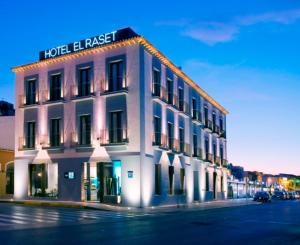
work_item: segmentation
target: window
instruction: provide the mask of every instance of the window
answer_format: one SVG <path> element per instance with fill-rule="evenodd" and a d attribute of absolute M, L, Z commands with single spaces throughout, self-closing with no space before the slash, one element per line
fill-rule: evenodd
<path fill-rule="evenodd" d="M 184 135 L 184 128 L 179 128 L 179 148 L 180 152 L 184 152 L 184 146 L 185 142 Z"/>
<path fill-rule="evenodd" d="M 205 189 L 207 191 L 209 191 L 209 187 L 210 189 L 209 184 L 209 172 L 206 172 L 206 177 L 205 178 L 206 182 Z"/>
<path fill-rule="evenodd" d="M 36 80 L 34 79 L 30 80 L 27 80 L 25 84 L 26 84 L 26 105 L 36 104 L 37 100 L 36 102 Z"/>
<path fill-rule="evenodd" d="M 184 91 L 180 86 L 178 89 L 178 102 L 179 110 L 182 111 L 184 110 Z"/>
<path fill-rule="evenodd" d="M 198 156 L 198 143 L 197 134 L 193 134 L 193 156 Z"/>
<path fill-rule="evenodd" d="M 155 116 L 154 117 L 154 145 L 161 145 L 161 119 L 159 117 Z"/>
<path fill-rule="evenodd" d="M 169 194 L 172 195 L 174 194 L 174 166 L 169 166 L 169 172 L 168 170 L 169 174 Z"/>
<path fill-rule="evenodd" d="M 110 119 L 109 138 L 109 142 L 112 143 L 122 143 L 123 141 L 123 137 L 122 118 L 122 111 L 119 111 L 115 112 L 111 112 L 110 115 Z"/>
<path fill-rule="evenodd" d="M 214 162 L 216 162 L 217 152 L 216 143 L 213 143 L 213 152 Z"/>
<path fill-rule="evenodd" d="M 223 164 L 224 154 L 223 150 L 223 146 L 221 144 L 220 146 L 220 154 L 221 164 Z"/>
<path fill-rule="evenodd" d="M 156 69 L 153 69 L 153 88 L 152 86 L 153 91 L 152 92 L 154 96 L 156 96 L 160 97 L 161 95 L 160 96 L 161 84 L 161 80 L 160 71 Z"/>
<path fill-rule="evenodd" d="M 123 82 L 125 82 L 123 76 L 125 72 L 124 71 L 123 60 L 117 60 L 119 61 L 114 61 L 109 63 L 109 67 L 108 84 L 108 90 L 111 92 L 120 90 L 125 88 L 127 86 L 123 85 Z"/>
<path fill-rule="evenodd" d="M 173 129 L 173 124 L 169 122 L 168 123 L 167 127 L 168 131 L 168 143 L 169 149 L 173 149 L 173 143 L 174 139 L 173 134 L 174 134 Z"/>
<path fill-rule="evenodd" d="M 26 133 L 25 146 L 27 148 L 35 148 L 35 122 L 27 122 L 26 129 L 25 135 Z"/>
<path fill-rule="evenodd" d="M 205 146 L 206 160 L 210 159 L 209 158 L 209 140 L 207 137 L 205 140 Z"/>
<path fill-rule="evenodd" d="M 220 187 L 222 193 L 223 191 L 224 193 L 224 185 L 223 180 L 224 182 L 223 176 L 221 176 L 221 184 L 220 182 L 221 188 Z"/>
<path fill-rule="evenodd" d="M 55 101 L 61 99 L 61 75 L 60 73 L 58 74 L 54 74 L 50 76 L 50 101 Z"/>
<path fill-rule="evenodd" d="M 208 108 L 206 107 L 204 107 L 204 112 L 205 124 L 207 127 L 208 123 Z"/>
<path fill-rule="evenodd" d="M 89 96 L 91 93 L 91 67 L 84 67 L 86 68 L 80 68 L 79 71 L 78 90 L 78 96 Z"/>
<path fill-rule="evenodd" d="M 30 180 L 29 186 L 30 184 L 29 194 L 30 196 L 39 197 L 49 197 L 56 198 L 58 194 L 58 168 L 57 163 L 54 163 L 50 164 L 29 164 L 29 177 L 30 175 L 29 182 Z"/>
<path fill-rule="evenodd" d="M 79 134 L 79 144 L 82 145 L 87 145 L 91 144 L 91 116 L 89 115 L 82 115 L 84 116 L 80 116 Z"/>
<path fill-rule="evenodd" d="M 50 145 L 51 147 L 55 147 L 60 146 L 60 119 L 51 119 L 50 122 Z"/>
<path fill-rule="evenodd" d="M 161 165 L 159 164 L 155 164 L 155 193 L 156 195 L 160 195 L 161 193 Z"/>
<path fill-rule="evenodd" d="M 197 119 L 197 114 L 196 103 L 196 99 L 194 98 L 192 98 L 192 119 Z"/>
<path fill-rule="evenodd" d="M 182 168 L 180 170 L 180 194 L 184 194 L 185 192 L 185 170 L 186 169 Z"/>
<path fill-rule="evenodd" d="M 223 119 L 221 116 L 219 120 L 220 131 L 222 132 L 223 130 Z"/>
<path fill-rule="evenodd" d="M 171 79 L 167 79 L 167 86 L 168 100 L 167 99 L 168 104 L 173 104 L 173 81 Z"/>
<path fill-rule="evenodd" d="M 216 129 L 216 115 L 217 114 L 213 113 L 212 118 L 213 128 L 215 132 Z"/>

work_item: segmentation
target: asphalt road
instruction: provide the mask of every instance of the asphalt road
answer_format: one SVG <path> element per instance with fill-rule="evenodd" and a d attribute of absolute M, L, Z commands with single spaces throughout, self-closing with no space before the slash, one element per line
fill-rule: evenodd
<path fill-rule="evenodd" d="M 286 244 L 300 244 L 300 201 L 275 201 L 265 204 L 213 209 L 209 210 L 186 209 L 141 213 L 119 213 L 93 210 L 35 207 L 23 206 L 8 204 L 0 204 L 0 244 L 109 244 L 194 244 Z"/>

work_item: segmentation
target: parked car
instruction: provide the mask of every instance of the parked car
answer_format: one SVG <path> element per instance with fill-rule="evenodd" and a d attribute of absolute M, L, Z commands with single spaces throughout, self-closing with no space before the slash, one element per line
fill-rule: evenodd
<path fill-rule="evenodd" d="M 285 200 L 287 198 L 284 192 L 282 191 L 275 191 L 273 194 L 272 198 L 276 199 Z"/>
<path fill-rule="evenodd" d="M 295 192 L 288 192 L 288 199 L 292 200 L 296 199 L 295 196 Z"/>
<path fill-rule="evenodd" d="M 256 192 L 253 199 L 254 201 L 258 201 L 267 202 L 271 201 L 271 198 L 268 192 L 264 191 L 258 191 L 260 192 Z"/>
<path fill-rule="evenodd" d="M 285 200 L 288 200 L 289 199 L 288 192 L 284 191 L 283 192 L 285 196 Z"/>
<path fill-rule="evenodd" d="M 300 199 L 300 191 L 295 191 L 295 197 L 296 199 Z"/>

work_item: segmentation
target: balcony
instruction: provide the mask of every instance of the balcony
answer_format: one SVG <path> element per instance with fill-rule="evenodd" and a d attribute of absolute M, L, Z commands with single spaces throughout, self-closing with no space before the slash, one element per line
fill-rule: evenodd
<path fill-rule="evenodd" d="M 168 95 L 165 87 L 164 87 L 159 84 L 153 84 L 152 96 L 154 99 L 158 99 L 166 103 L 168 102 Z"/>
<path fill-rule="evenodd" d="M 76 131 L 74 131 L 70 133 L 71 144 L 71 148 L 75 148 L 77 152 L 91 151 L 93 148 L 92 143 L 91 145 L 92 139 L 91 135 L 90 137 L 91 137 L 89 141 L 91 141 L 86 143 L 81 143 L 79 139 L 79 137 Z"/>
<path fill-rule="evenodd" d="M 179 100 L 178 103 L 178 107 L 179 113 L 180 111 L 183 115 L 188 116 L 190 115 L 189 110 L 189 104 L 187 102 Z"/>
<path fill-rule="evenodd" d="M 18 146 L 18 150 L 35 150 L 37 147 L 37 141 L 38 137 L 36 134 L 35 136 L 31 136 L 19 137 Z"/>
<path fill-rule="evenodd" d="M 50 135 L 42 135 L 40 138 L 40 145 L 41 145 L 43 149 L 51 150 L 60 149 L 64 148 L 64 139 L 63 134 L 57 134 L 52 136 L 53 137 L 52 139 L 48 136 Z"/>
<path fill-rule="evenodd" d="M 88 83 L 82 86 L 84 87 L 85 85 L 89 88 L 86 90 L 83 89 L 81 90 L 80 91 L 77 85 L 71 85 L 70 87 L 70 91 L 71 99 L 74 100 L 84 100 L 95 96 L 94 86 L 94 82 L 90 82 L 92 83 Z"/>
<path fill-rule="evenodd" d="M 228 161 L 225 159 L 221 159 L 221 163 L 223 167 L 227 167 L 228 165 Z"/>
<path fill-rule="evenodd" d="M 220 130 L 219 137 L 225 139 L 226 139 L 226 131 L 224 130 Z"/>
<path fill-rule="evenodd" d="M 50 92 L 49 90 L 43 90 L 41 93 L 41 102 L 44 104 L 56 103 L 60 103 L 64 102 L 64 96 L 62 90 L 61 90 L 59 95 L 52 95 L 51 97 Z"/>
<path fill-rule="evenodd" d="M 213 131 L 212 131 L 214 135 L 218 137 L 220 133 L 220 129 L 218 125 L 214 124 L 213 125 Z"/>
<path fill-rule="evenodd" d="M 203 150 L 201 148 L 197 148 L 195 153 L 195 149 L 193 149 L 193 154 L 191 155 L 195 158 L 199 159 L 200 160 L 204 160 L 203 157 Z"/>
<path fill-rule="evenodd" d="M 152 145 L 155 146 L 161 146 L 162 142 L 162 136 L 161 132 L 154 132 L 153 134 L 152 141 Z"/>
<path fill-rule="evenodd" d="M 40 98 L 39 97 L 39 92 L 36 92 L 35 95 L 32 96 L 27 98 L 25 95 L 19 95 L 18 98 L 18 102 L 19 108 L 30 107 L 36 106 L 39 105 Z"/>
<path fill-rule="evenodd" d="M 206 153 L 205 156 L 205 161 L 212 163 L 213 163 L 213 155 L 210 153 Z"/>
<path fill-rule="evenodd" d="M 202 115 L 200 111 L 193 109 L 192 112 L 192 121 L 197 124 L 200 125 L 202 124 Z"/>
<path fill-rule="evenodd" d="M 186 143 L 184 145 L 184 153 L 183 154 L 187 156 L 190 156 L 191 155 L 190 150 L 190 144 Z"/>
<path fill-rule="evenodd" d="M 219 166 L 221 166 L 221 158 L 217 156 L 215 156 L 214 159 L 214 163 Z"/>
<path fill-rule="evenodd" d="M 212 121 L 207 119 L 205 119 L 204 127 L 204 131 L 205 130 L 208 132 L 212 132 Z"/>
<path fill-rule="evenodd" d="M 126 128 L 116 128 L 114 129 L 105 129 L 101 130 L 100 145 L 104 146 L 111 145 L 123 145 L 128 143 L 128 139 L 127 130 Z"/>
<path fill-rule="evenodd" d="M 100 82 L 100 95 L 105 96 L 111 96 L 121 94 L 127 94 L 128 92 L 127 80 L 127 76 L 121 76 L 116 78 L 116 81 L 103 79 Z"/>

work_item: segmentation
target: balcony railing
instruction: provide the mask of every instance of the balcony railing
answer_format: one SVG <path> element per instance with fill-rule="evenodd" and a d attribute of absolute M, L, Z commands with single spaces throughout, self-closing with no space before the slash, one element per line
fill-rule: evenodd
<path fill-rule="evenodd" d="M 213 163 L 213 155 L 210 153 L 206 153 L 205 156 L 205 160 L 209 162 Z"/>
<path fill-rule="evenodd" d="M 226 131 L 224 130 L 220 130 L 220 135 L 219 133 L 220 137 L 221 138 L 227 139 L 226 138 Z"/>
<path fill-rule="evenodd" d="M 212 131 L 212 121 L 207 119 L 205 121 L 204 128 L 209 130 Z"/>
<path fill-rule="evenodd" d="M 127 80 L 127 76 L 119 76 L 115 80 L 111 78 L 107 79 L 102 79 L 100 82 L 100 93 L 103 94 L 110 93 L 114 93 L 128 91 Z"/>
<path fill-rule="evenodd" d="M 166 88 L 159 84 L 153 84 L 152 96 L 158 98 L 163 101 L 167 103 L 168 101 L 168 96 Z"/>
<path fill-rule="evenodd" d="M 23 95 L 19 95 L 18 99 L 18 103 L 19 107 L 29 106 L 31 105 L 35 105 L 39 104 L 40 99 L 38 90 L 35 94 L 35 97 L 34 94 L 31 98 L 27 98 L 23 93 Z"/>
<path fill-rule="evenodd" d="M 190 156 L 190 144 L 186 143 L 185 142 L 184 149 L 184 154 L 188 156 Z"/>
<path fill-rule="evenodd" d="M 220 133 L 220 129 L 218 125 L 214 124 L 213 125 L 213 133 L 219 135 Z"/>
<path fill-rule="evenodd" d="M 201 111 L 200 111 L 193 109 L 192 112 L 192 119 L 201 123 L 202 123 L 202 116 Z"/>
<path fill-rule="evenodd" d="M 161 146 L 162 142 L 162 136 L 161 132 L 155 132 L 154 131 L 153 136 L 152 140 L 153 138 L 152 144 L 155 146 Z"/>
<path fill-rule="evenodd" d="M 19 137 L 18 148 L 20 150 L 26 150 L 35 149 L 37 146 L 38 141 L 38 137 L 36 134 L 35 136 L 31 136 Z"/>
<path fill-rule="evenodd" d="M 101 134 L 100 143 L 102 145 L 106 145 L 123 144 L 128 143 L 128 139 L 127 130 L 126 128 L 117 128 L 113 129 L 105 129 L 101 130 Z"/>
<path fill-rule="evenodd" d="M 216 156 L 214 158 L 214 163 L 219 166 L 221 165 L 221 161 L 220 157 Z"/>
<path fill-rule="evenodd" d="M 227 167 L 228 163 L 229 162 L 225 159 L 221 159 L 221 163 L 223 167 Z"/>
<path fill-rule="evenodd" d="M 81 91 L 78 86 L 79 85 L 72 85 L 70 86 L 70 90 L 71 98 L 73 99 L 83 97 L 93 96 L 95 93 L 94 86 L 94 82 L 89 82 L 91 83 L 82 84 L 84 88 L 84 86 L 88 85 L 88 89 L 86 90 L 82 89 Z"/>
<path fill-rule="evenodd" d="M 58 93 L 60 94 L 51 95 L 49 90 L 43 90 L 41 93 L 41 100 L 43 103 L 52 102 L 59 101 L 63 100 L 63 94 L 62 90 Z"/>

